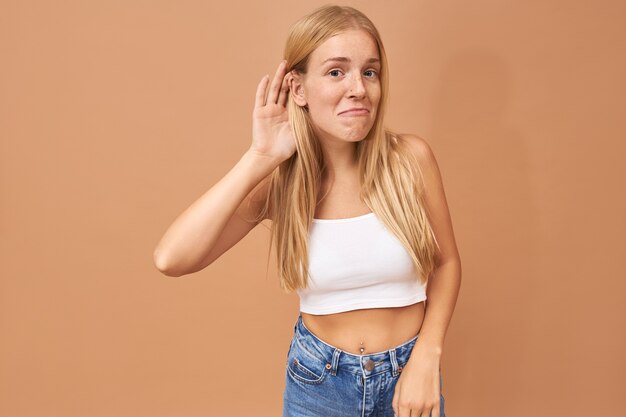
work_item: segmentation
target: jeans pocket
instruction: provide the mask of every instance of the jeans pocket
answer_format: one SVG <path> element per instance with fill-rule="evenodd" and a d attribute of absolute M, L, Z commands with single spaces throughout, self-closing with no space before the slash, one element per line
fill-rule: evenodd
<path fill-rule="evenodd" d="M 321 384 L 328 373 L 327 363 L 323 358 L 315 356 L 307 350 L 299 346 L 298 342 L 294 341 L 289 351 L 286 367 L 288 374 L 297 381 L 307 384 Z"/>

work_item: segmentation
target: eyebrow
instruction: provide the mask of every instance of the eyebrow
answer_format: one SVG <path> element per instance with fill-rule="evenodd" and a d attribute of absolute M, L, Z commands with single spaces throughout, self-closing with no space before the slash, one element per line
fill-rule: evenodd
<path fill-rule="evenodd" d="M 348 62 L 352 61 L 348 58 L 346 57 L 331 57 L 333 58 L 329 58 L 322 62 L 322 64 L 324 64 L 330 61 L 343 62 Z M 370 58 L 365 62 L 368 63 L 374 63 L 378 62 L 379 64 L 380 60 L 377 58 Z"/>

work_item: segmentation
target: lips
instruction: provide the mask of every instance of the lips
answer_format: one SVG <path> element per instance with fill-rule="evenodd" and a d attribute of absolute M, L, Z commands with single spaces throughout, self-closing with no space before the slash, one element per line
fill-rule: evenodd
<path fill-rule="evenodd" d="M 364 115 L 369 113 L 369 110 L 365 108 L 353 108 L 346 110 L 339 113 L 341 115 Z"/>

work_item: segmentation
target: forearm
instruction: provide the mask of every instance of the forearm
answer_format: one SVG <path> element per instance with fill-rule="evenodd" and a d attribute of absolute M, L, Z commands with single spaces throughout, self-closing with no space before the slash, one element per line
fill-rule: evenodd
<path fill-rule="evenodd" d="M 244 199 L 279 163 L 264 157 L 260 157 L 253 152 L 247 151 L 229 172 L 199 198 L 181 214 L 174 221 L 163 236 L 155 250 L 154 257 L 157 264 L 161 270 L 183 271 L 192 270 L 196 264 L 200 262 L 211 249 L 226 224 Z"/>
<path fill-rule="evenodd" d="M 427 296 L 425 315 L 419 334 L 418 341 L 419 346 L 437 355 L 441 356 L 446 332 L 454 310 L 458 296 L 461 280 L 461 266 L 459 260 L 452 260 L 438 266 L 431 277 L 426 290 Z"/>

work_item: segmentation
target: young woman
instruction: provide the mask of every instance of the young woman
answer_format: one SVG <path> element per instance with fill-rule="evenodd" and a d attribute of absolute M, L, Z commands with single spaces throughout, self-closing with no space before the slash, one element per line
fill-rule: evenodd
<path fill-rule="evenodd" d="M 178 217 L 160 241 L 154 255 L 156 267 L 170 277 L 196 272 L 211 264 L 265 218 L 271 220 L 281 288 L 287 292 L 296 291 L 300 298 L 300 310 L 287 356 L 283 416 L 354 416 L 445 417 L 440 362 L 445 334 L 452 315 L 460 287 L 461 266 L 438 165 L 427 141 L 415 135 L 394 133 L 384 127 L 389 71 L 379 32 L 365 15 L 351 7 L 323 6 L 295 23 L 290 30 L 283 59 L 272 78 L 263 77 L 257 88 L 253 119 L 252 145 L 225 176 Z"/>

